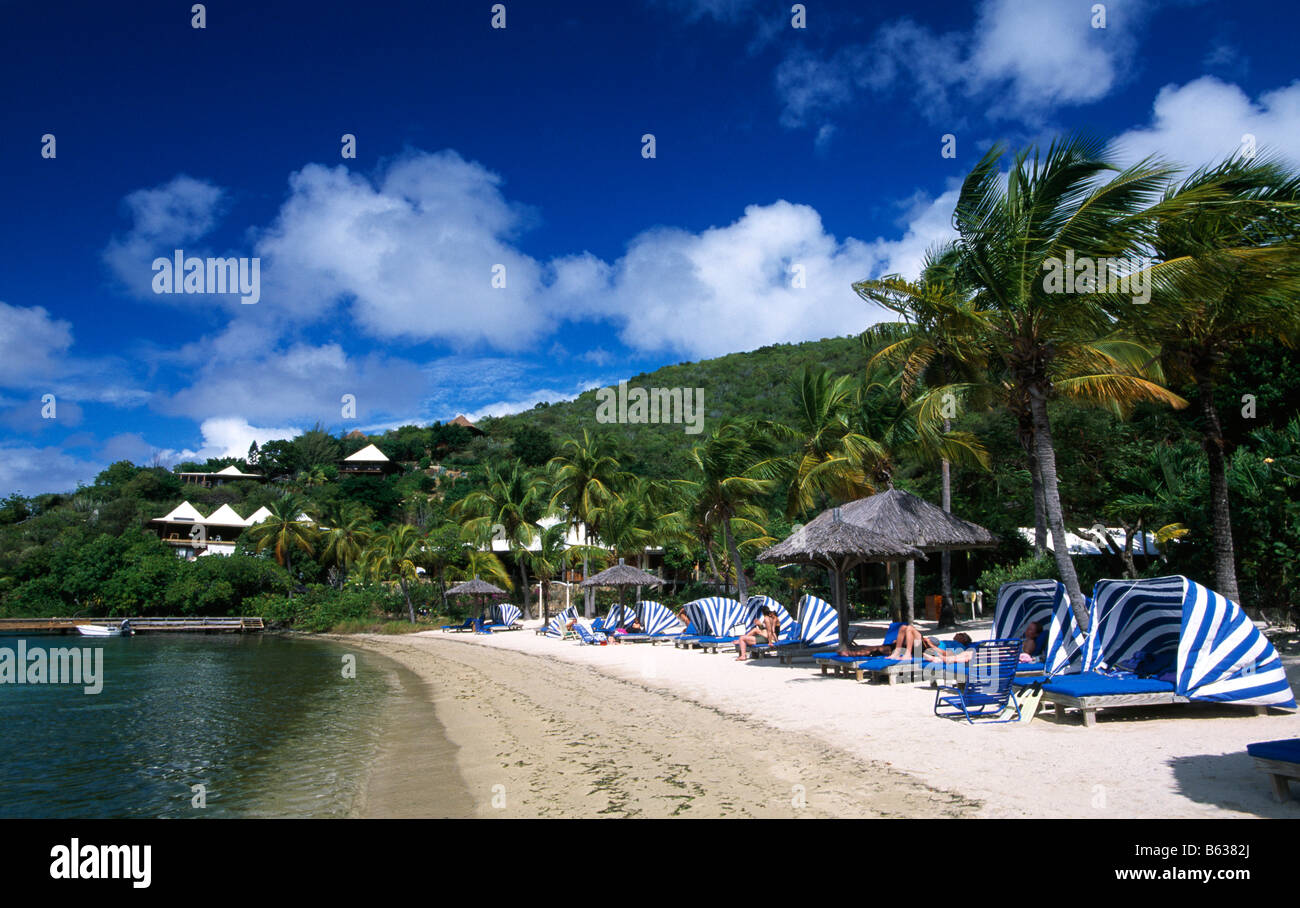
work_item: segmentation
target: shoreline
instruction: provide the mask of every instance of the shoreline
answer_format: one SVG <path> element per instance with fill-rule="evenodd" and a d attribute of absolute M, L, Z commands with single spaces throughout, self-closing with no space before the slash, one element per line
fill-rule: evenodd
<path fill-rule="evenodd" d="M 722 710 L 562 659 L 476 644 L 461 635 L 365 636 L 347 638 L 349 643 L 399 662 L 422 678 L 432 706 L 456 751 L 456 764 L 479 817 L 903 817 L 956 817 L 973 815 L 979 805 L 958 794 L 930 785 L 880 763 L 866 763 L 810 735 L 786 733 L 755 717 Z M 418 815 L 414 805 L 425 782 L 415 768 L 400 773 L 378 764 L 367 782 L 363 816 L 387 816 L 371 791 L 384 790 L 411 806 L 405 816 Z"/>
<path fill-rule="evenodd" d="M 409 635 L 341 638 L 402 663 L 425 680 L 434 710 L 457 749 L 456 761 L 479 816 L 926 816 L 1147 818 L 1296 817 L 1296 805 L 1272 802 L 1267 783 L 1245 752 L 1246 743 L 1300 736 L 1300 716 L 1195 704 L 1113 712 L 1092 728 L 1035 718 L 1032 723 L 968 726 L 932 716 L 933 690 L 905 683 L 893 688 L 822 676 L 811 662 L 782 667 L 770 659 L 738 665 L 729 657 L 641 644 L 589 648 L 536 635 L 530 629 L 488 636 L 426 632 Z M 1285 661 L 1294 686 L 1300 665 L 1293 656 Z M 504 796 L 506 807 L 492 807 L 492 791 Z"/>

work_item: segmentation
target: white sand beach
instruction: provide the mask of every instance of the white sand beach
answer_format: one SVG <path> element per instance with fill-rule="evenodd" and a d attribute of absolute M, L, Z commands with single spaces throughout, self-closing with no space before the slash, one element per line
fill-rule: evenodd
<path fill-rule="evenodd" d="M 399 637 L 363 636 L 346 638 L 402 662 L 426 680 L 438 717 L 458 751 L 456 760 L 478 816 L 946 816 L 1084 818 L 1300 817 L 1300 801 L 1278 804 L 1244 748 L 1251 742 L 1300 736 L 1300 715 L 1275 711 L 1261 717 L 1248 709 L 1199 704 L 1101 711 L 1097 725 L 1058 724 L 1044 712 L 1031 722 L 973 726 L 932 716 L 934 693 L 927 685 L 864 683 L 822 674 L 809 660 L 783 667 L 775 658 L 739 663 L 731 656 L 642 644 L 587 646 L 537 635 L 530 629 L 490 635 L 428 633 Z M 369 800 L 365 812 L 380 817 L 394 804 L 391 797 Z M 1300 679 L 1297 656 L 1283 654 L 1293 688 Z M 884 624 L 866 624 L 859 640 L 880 639 Z M 504 786 L 505 807 L 491 805 L 492 786 Z M 977 621 L 965 627 L 978 639 L 987 634 Z"/>

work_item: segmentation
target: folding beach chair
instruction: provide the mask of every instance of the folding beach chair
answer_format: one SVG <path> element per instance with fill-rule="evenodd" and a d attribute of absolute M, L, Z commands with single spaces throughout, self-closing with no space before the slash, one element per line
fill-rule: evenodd
<path fill-rule="evenodd" d="M 952 663 L 951 667 L 958 668 L 966 679 L 955 686 L 942 686 L 937 689 L 934 710 L 935 715 L 948 718 L 964 718 L 972 725 L 976 719 L 991 722 L 1020 721 L 1019 701 L 1013 695 L 1013 682 L 1023 642 L 1017 638 L 976 642 L 969 648 L 970 658 L 968 662 Z"/>

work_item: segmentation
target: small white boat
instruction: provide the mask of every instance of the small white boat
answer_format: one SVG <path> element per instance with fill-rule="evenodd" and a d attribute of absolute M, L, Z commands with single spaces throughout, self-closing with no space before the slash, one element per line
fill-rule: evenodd
<path fill-rule="evenodd" d="M 134 632 L 127 623 L 125 626 L 114 627 L 99 625 L 77 625 L 77 630 L 82 636 L 95 637 L 110 637 L 131 636 Z"/>

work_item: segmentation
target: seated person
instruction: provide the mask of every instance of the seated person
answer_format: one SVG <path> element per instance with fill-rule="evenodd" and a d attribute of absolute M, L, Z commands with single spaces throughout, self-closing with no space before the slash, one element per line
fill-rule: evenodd
<path fill-rule="evenodd" d="M 737 642 L 738 654 L 736 661 L 746 661 L 747 657 L 746 648 L 762 643 L 775 643 L 779 636 L 780 626 L 780 621 L 777 615 L 766 606 L 761 606 L 758 614 L 752 626 L 754 629 L 739 638 Z"/>
<path fill-rule="evenodd" d="M 1019 662 L 1026 662 L 1041 661 L 1044 654 L 1042 650 L 1046 642 L 1041 623 L 1032 620 L 1025 628 L 1022 651 Z"/>

